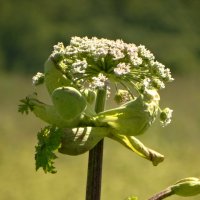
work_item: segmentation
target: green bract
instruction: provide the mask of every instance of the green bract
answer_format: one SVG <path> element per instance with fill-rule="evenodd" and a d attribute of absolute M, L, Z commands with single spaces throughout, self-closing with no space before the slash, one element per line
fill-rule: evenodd
<path fill-rule="evenodd" d="M 38 117 L 49 124 L 51 124 L 60 127 L 64 127 L 69 126 L 73 123 L 67 121 L 66 119 L 65 121 L 63 117 L 59 115 L 55 107 L 54 106 L 45 104 L 41 102 L 36 99 L 30 99 L 31 104 L 32 102 L 33 108 L 33 113 Z M 73 125 L 75 125 L 74 123 Z"/>
<path fill-rule="evenodd" d="M 51 95 L 54 90 L 59 87 L 64 86 L 69 86 L 71 85 L 71 81 L 64 75 L 59 67 L 52 58 L 49 58 L 45 63 L 44 69 L 45 75 L 45 79 L 44 77 L 45 83 L 45 84 L 50 95 Z"/>
<path fill-rule="evenodd" d="M 50 125 L 41 131 L 39 143 L 46 141 L 45 146 L 40 144 L 36 151 L 37 159 L 43 164 L 37 166 L 51 172 L 49 167 L 50 159 L 56 157 L 49 153 L 46 163 L 44 151 L 49 151 L 48 145 L 53 142 L 53 138 L 59 133 L 59 136 L 56 141 L 56 148 L 51 148 L 52 151 L 58 151 L 70 155 L 78 155 L 90 150 L 103 138 L 107 137 L 116 141 L 140 156 L 151 161 L 155 166 L 165 158 L 160 154 L 148 148 L 134 137 L 143 133 L 148 129 L 155 120 L 159 112 L 161 124 L 164 126 L 170 123 L 172 115 L 172 110 L 168 108 L 161 109 L 159 105 L 160 98 L 158 91 L 164 88 L 166 83 L 173 81 L 170 70 L 156 60 L 153 54 L 142 45 L 128 44 L 120 40 L 112 40 L 83 37 L 72 37 L 69 44 L 65 46 L 62 42 L 54 46 L 54 50 L 45 63 L 44 68 L 44 73 L 37 73 L 33 78 L 33 83 L 35 87 L 44 83 L 52 101 L 52 105 L 48 105 L 40 101 L 34 96 L 29 96 L 22 100 L 19 107 L 19 111 L 27 114 L 30 110 L 38 117 Z M 112 96 L 120 106 L 118 107 L 101 112 L 97 114 L 96 111 L 97 102 L 95 102 L 100 91 L 107 95 L 107 99 Z"/>
<path fill-rule="evenodd" d="M 155 90 L 153 91 L 149 91 L 149 92 L 152 96 L 153 97 L 147 100 L 146 100 L 144 95 L 140 95 L 137 99 L 131 101 L 117 108 L 105 111 L 98 114 L 95 120 L 96 125 L 99 126 L 109 126 L 113 128 L 118 132 L 123 133 L 121 134 L 132 136 L 142 134 L 154 121 L 157 115 L 159 107 L 159 99 L 160 99 L 158 94 Z"/>
<path fill-rule="evenodd" d="M 66 129 L 62 129 L 62 130 L 64 134 L 62 141 L 61 146 L 59 149 L 59 152 L 69 155 L 77 155 L 82 154 L 90 150 L 101 140 L 105 137 L 109 135 L 109 129 L 104 127 L 78 127 L 80 128 Z"/>

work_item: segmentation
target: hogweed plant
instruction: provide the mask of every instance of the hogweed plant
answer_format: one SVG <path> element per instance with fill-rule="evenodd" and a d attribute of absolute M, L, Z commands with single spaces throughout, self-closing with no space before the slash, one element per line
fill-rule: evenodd
<path fill-rule="evenodd" d="M 163 155 L 149 148 L 136 138 L 136 136 L 144 133 L 158 117 L 163 127 L 171 123 L 172 111 L 169 107 L 162 109 L 159 105 L 160 99 L 159 90 L 164 89 L 166 83 L 173 81 L 171 74 L 169 69 L 155 59 L 154 55 L 142 45 L 128 44 L 120 40 L 113 41 L 113 40 L 83 37 L 72 37 L 69 45 L 65 46 L 62 42 L 55 45 L 53 51 L 45 63 L 43 73 L 39 72 L 32 79 L 34 87 L 43 84 L 45 85 L 53 104 L 49 105 L 38 100 L 38 94 L 34 93 L 21 100 L 19 107 L 19 112 L 27 114 L 31 111 L 39 118 L 48 124 L 37 134 L 38 142 L 36 149 L 35 157 L 36 163 L 36 170 L 42 168 L 44 172 L 57 173 L 53 162 L 57 157 L 56 152 L 68 155 L 79 155 L 89 151 L 88 170 L 86 196 L 86 200 L 100 200 L 103 147 L 103 139 L 106 137 L 118 142 L 128 149 L 140 156 L 150 161 L 155 166 L 164 160 Z M 174 194 L 185 196 L 195 195 L 200 193 L 200 181 L 196 178 L 186 178 L 169 187 L 165 190 L 153 196 L 150 200 L 158 199 L 162 199 Z M 112 97 L 119 106 L 108 110 L 104 110 L 106 102 L 110 100 Z M 136 197 L 130 197 L 127 199 L 136 199 Z"/>

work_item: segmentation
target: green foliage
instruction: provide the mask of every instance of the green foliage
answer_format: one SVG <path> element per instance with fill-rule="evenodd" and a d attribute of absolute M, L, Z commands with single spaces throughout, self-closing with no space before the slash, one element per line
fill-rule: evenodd
<path fill-rule="evenodd" d="M 61 141 L 63 134 L 58 128 L 51 126 L 47 126 L 40 131 L 37 136 L 38 140 L 38 143 L 36 147 L 36 152 L 35 156 L 36 164 L 36 170 L 37 170 L 42 167 L 45 173 L 49 172 L 52 173 L 56 173 L 55 167 L 53 166 L 54 162 L 54 161 L 57 157 L 54 152 L 60 147 Z"/>
<path fill-rule="evenodd" d="M 25 99 L 20 100 L 21 103 L 23 103 L 19 105 L 18 108 L 18 112 L 22 112 L 20 113 L 25 114 L 23 113 L 27 114 L 29 113 L 29 111 L 33 111 L 34 107 L 34 106 L 31 102 L 30 98 L 28 97 L 23 98 Z"/>

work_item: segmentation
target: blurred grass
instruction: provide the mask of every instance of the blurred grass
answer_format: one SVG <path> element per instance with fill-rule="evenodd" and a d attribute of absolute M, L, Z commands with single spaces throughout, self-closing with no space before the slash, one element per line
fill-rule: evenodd
<path fill-rule="evenodd" d="M 122 200 L 129 195 L 134 195 L 138 196 L 140 200 L 144 200 L 160 190 L 182 178 L 190 176 L 200 176 L 199 166 L 200 162 L 199 152 L 200 130 L 200 98 L 199 87 L 200 81 L 197 76 L 176 78 L 175 82 L 169 85 L 161 94 L 161 101 L 163 106 L 169 106 L 174 109 L 174 116 L 172 124 L 165 128 L 160 127 L 159 123 L 156 122 L 147 133 L 139 137 L 146 145 L 164 154 L 166 158 L 159 166 L 155 167 L 149 162 L 135 155 L 117 143 L 106 139 L 105 142 L 102 195 L 102 200 Z M 40 120 L 35 118 L 32 114 L 27 116 L 23 116 L 17 112 L 17 106 L 19 103 L 19 99 L 24 98 L 27 94 L 31 94 L 33 90 L 31 84 L 31 77 L 13 74 L 7 74 L 0 72 L 0 89 L 1 93 L 0 104 L 0 171 L 1 175 L 0 182 L 0 199 L 5 200 L 36 200 L 40 199 L 45 200 L 70 200 L 72 199 L 83 200 L 85 196 L 85 191 L 87 164 L 87 154 L 76 157 L 64 156 L 60 154 L 55 164 L 59 173 L 54 175 L 48 174 L 44 174 L 42 170 L 35 172 L 34 165 L 34 147 L 36 143 L 36 133 L 45 125 Z M 40 93 L 43 98 L 47 97 L 46 92 L 41 88 Z M 170 200 L 185 199 L 178 197 L 171 197 Z M 187 199 L 199 200 L 199 196 Z"/>

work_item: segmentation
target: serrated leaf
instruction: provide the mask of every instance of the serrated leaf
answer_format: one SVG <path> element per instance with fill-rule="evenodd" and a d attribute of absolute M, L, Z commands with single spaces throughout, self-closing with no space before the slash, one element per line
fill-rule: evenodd
<path fill-rule="evenodd" d="M 54 166 L 54 161 L 57 157 L 55 153 L 54 152 L 59 148 L 61 143 L 61 139 L 63 134 L 59 128 L 52 126 L 47 126 L 40 131 L 37 136 L 38 140 L 38 143 L 36 147 L 35 146 L 36 151 L 35 156 L 36 166 L 36 170 L 37 170 L 42 167 L 45 173 L 49 172 L 52 173 L 56 173 L 56 170 Z"/>
<path fill-rule="evenodd" d="M 29 97 L 25 97 L 27 98 L 21 100 L 19 101 L 23 104 L 19 104 L 18 107 L 18 112 L 22 112 L 20 113 L 25 114 L 23 113 L 28 114 L 30 110 L 31 112 L 33 110 L 33 106 L 30 102 L 30 98 Z"/>

